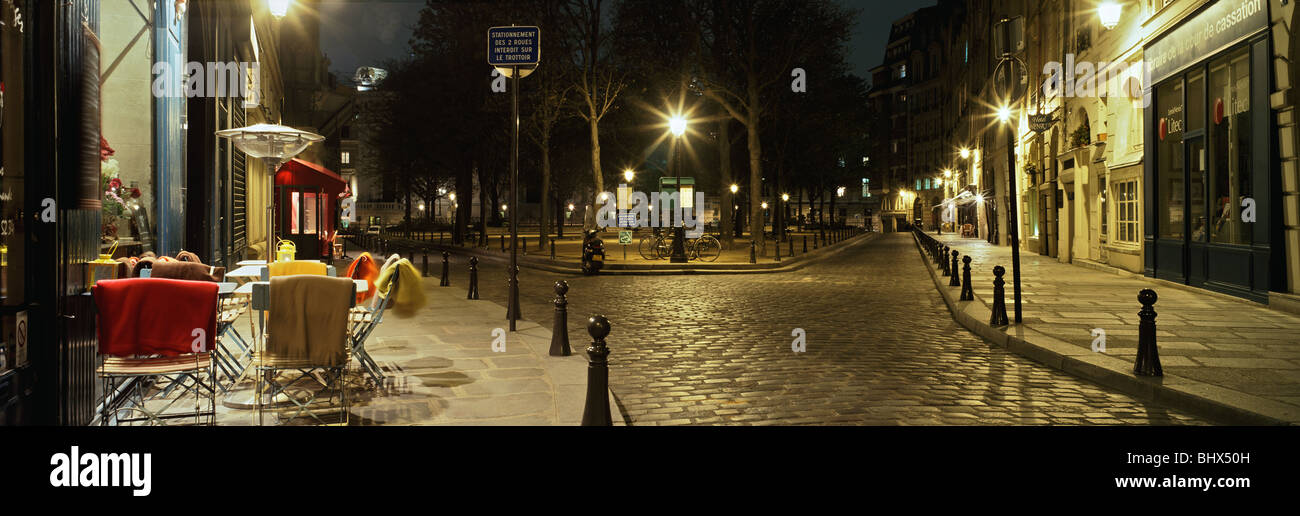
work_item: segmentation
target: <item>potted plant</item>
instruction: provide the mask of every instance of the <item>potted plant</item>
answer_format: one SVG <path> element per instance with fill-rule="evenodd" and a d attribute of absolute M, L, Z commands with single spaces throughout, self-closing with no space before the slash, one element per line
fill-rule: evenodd
<path fill-rule="evenodd" d="M 1091 144 L 1091 140 L 1090 127 L 1085 123 L 1078 126 L 1070 135 L 1070 143 L 1072 148 L 1080 148 Z"/>

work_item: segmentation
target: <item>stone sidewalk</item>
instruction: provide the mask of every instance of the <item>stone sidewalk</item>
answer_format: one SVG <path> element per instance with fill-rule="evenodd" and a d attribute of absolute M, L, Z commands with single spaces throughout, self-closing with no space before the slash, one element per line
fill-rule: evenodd
<path fill-rule="evenodd" d="M 992 268 L 998 264 L 1007 268 L 1005 301 L 1012 325 L 1004 331 L 1013 345 L 1028 346 L 1024 354 L 1075 365 L 1077 372 L 1089 372 L 1095 381 L 1122 384 L 1189 410 L 1203 413 L 1229 423 L 1300 423 L 1300 317 L 1272 310 L 1250 301 L 1163 285 L 1159 282 L 1066 264 L 1035 254 L 1021 252 L 1023 324 L 1015 326 L 1010 247 L 990 245 L 983 240 L 945 234 L 935 239 L 972 258 L 972 278 L 976 303 L 955 301 L 959 288 L 946 286 L 949 278 L 938 276 L 946 297 L 951 296 L 954 314 L 979 334 L 997 336 L 988 325 L 993 286 Z M 1140 306 L 1136 295 L 1146 287 L 1156 291 L 1158 349 L 1165 376 L 1159 379 L 1137 378 L 1131 372 L 1136 352 Z M 1093 353 L 1094 329 L 1105 331 L 1105 353 Z"/>
<path fill-rule="evenodd" d="M 387 376 L 384 386 L 375 387 L 353 360 L 349 373 L 351 399 L 350 425 L 507 425 L 512 426 L 579 425 L 584 411 L 587 381 L 587 359 L 585 350 L 591 341 L 571 341 L 573 356 L 549 357 L 551 332 L 531 321 L 518 320 L 515 333 L 510 332 L 505 307 L 487 300 L 466 300 L 466 286 L 438 287 L 437 277 L 422 279 L 429 304 L 412 318 L 400 319 L 390 309 L 365 346 Z M 256 424 L 254 411 L 219 408 L 219 424 Z M 615 425 L 624 425 L 624 418 L 611 393 L 610 412 Z M 494 329 L 505 331 L 505 351 L 493 351 Z M 569 325 L 585 328 L 588 314 L 569 313 Z M 276 418 L 267 412 L 266 424 L 275 424 Z M 239 328 L 247 334 L 248 323 L 240 320 Z M 346 263 L 336 263 L 342 271 Z"/>

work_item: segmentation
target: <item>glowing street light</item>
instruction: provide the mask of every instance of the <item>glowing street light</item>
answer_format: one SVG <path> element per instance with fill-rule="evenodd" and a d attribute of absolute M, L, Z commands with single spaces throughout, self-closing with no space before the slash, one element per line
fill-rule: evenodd
<path fill-rule="evenodd" d="M 837 197 L 844 197 L 844 196 L 846 192 L 846 188 L 847 187 L 841 186 L 837 188 Z"/>
<path fill-rule="evenodd" d="M 575 210 L 575 205 L 571 203 L 567 206 L 569 212 L 571 212 Z"/>
<path fill-rule="evenodd" d="M 669 123 L 670 132 L 676 137 L 680 137 L 685 133 L 687 126 L 687 120 L 679 114 L 670 118 Z"/>
<path fill-rule="evenodd" d="M 964 147 L 960 149 L 959 154 L 962 159 L 969 159 L 971 154 L 971 150 L 968 148 Z"/>
<path fill-rule="evenodd" d="M 1114 1 L 1107 1 L 1099 5 L 1097 9 L 1101 24 L 1108 30 L 1115 28 L 1119 23 L 1122 12 L 1122 5 Z"/>
<path fill-rule="evenodd" d="M 502 204 L 501 209 L 503 211 L 507 211 L 508 209 L 508 205 L 506 204 Z"/>
<path fill-rule="evenodd" d="M 418 210 L 420 211 L 424 211 L 425 209 L 425 205 L 422 201 L 418 206 Z"/>
<path fill-rule="evenodd" d="M 761 204 L 761 208 L 765 210 L 768 209 L 768 203 L 765 201 L 764 200 Z"/>
<path fill-rule="evenodd" d="M 293 0 L 267 0 L 267 4 L 271 14 L 278 19 L 286 16 Z"/>
<path fill-rule="evenodd" d="M 946 169 L 942 172 L 945 178 L 950 178 L 952 175 L 952 170 L 950 169 Z"/>
<path fill-rule="evenodd" d="M 732 194 L 736 194 L 737 193 L 739 189 L 738 185 L 733 183 L 729 188 Z"/>
<path fill-rule="evenodd" d="M 635 173 L 632 169 L 625 169 L 623 172 L 624 180 L 630 183 L 633 180 Z"/>
<path fill-rule="evenodd" d="M 1010 108 L 1006 106 L 1002 106 L 997 109 L 996 114 L 997 117 L 1000 122 L 1005 123 L 1009 122 L 1011 117 L 1011 113 Z"/>
<path fill-rule="evenodd" d="M 783 193 L 782 196 L 782 201 L 784 202 L 788 202 L 789 198 L 789 194 L 787 193 Z"/>
<path fill-rule="evenodd" d="M 456 194 L 453 192 L 449 194 L 449 198 L 451 201 L 455 201 L 456 199 Z"/>

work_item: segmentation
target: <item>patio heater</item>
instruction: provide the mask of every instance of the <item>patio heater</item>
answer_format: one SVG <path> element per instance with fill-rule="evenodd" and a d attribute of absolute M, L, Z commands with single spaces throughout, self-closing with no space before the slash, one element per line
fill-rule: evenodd
<path fill-rule="evenodd" d="M 270 198 L 267 208 L 267 234 L 266 261 L 269 265 L 275 248 L 274 193 L 275 172 L 286 162 L 303 151 L 311 144 L 325 139 L 321 135 L 280 125 L 263 123 L 245 127 L 216 131 L 216 136 L 230 139 L 236 147 L 250 157 L 273 160 L 275 165 L 268 174 L 268 194 Z"/>

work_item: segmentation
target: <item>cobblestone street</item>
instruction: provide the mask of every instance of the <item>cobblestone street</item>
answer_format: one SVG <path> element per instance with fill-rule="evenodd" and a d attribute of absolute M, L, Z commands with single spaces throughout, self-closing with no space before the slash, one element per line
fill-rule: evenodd
<path fill-rule="evenodd" d="M 1190 416 L 1090 384 L 989 345 L 954 322 L 930 283 L 910 236 L 904 232 L 858 243 L 843 253 L 796 272 L 730 276 L 715 275 L 587 277 L 521 270 L 522 315 L 549 328 L 554 314 L 552 284 L 559 279 L 569 280 L 570 341 L 578 353 L 590 342 L 584 323 L 590 313 L 604 313 L 611 321 L 611 387 L 634 425 L 673 424 L 990 424 L 1201 424 Z M 504 305 L 507 292 L 502 265 L 482 264 L 480 274 L 481 296 Z M 453 261 L 452 288 L 464 290 L 467 279 L 464 258 Z M 806 353 L 794 353 L 791 348 L 795 328 L 806 331 Z"/>

